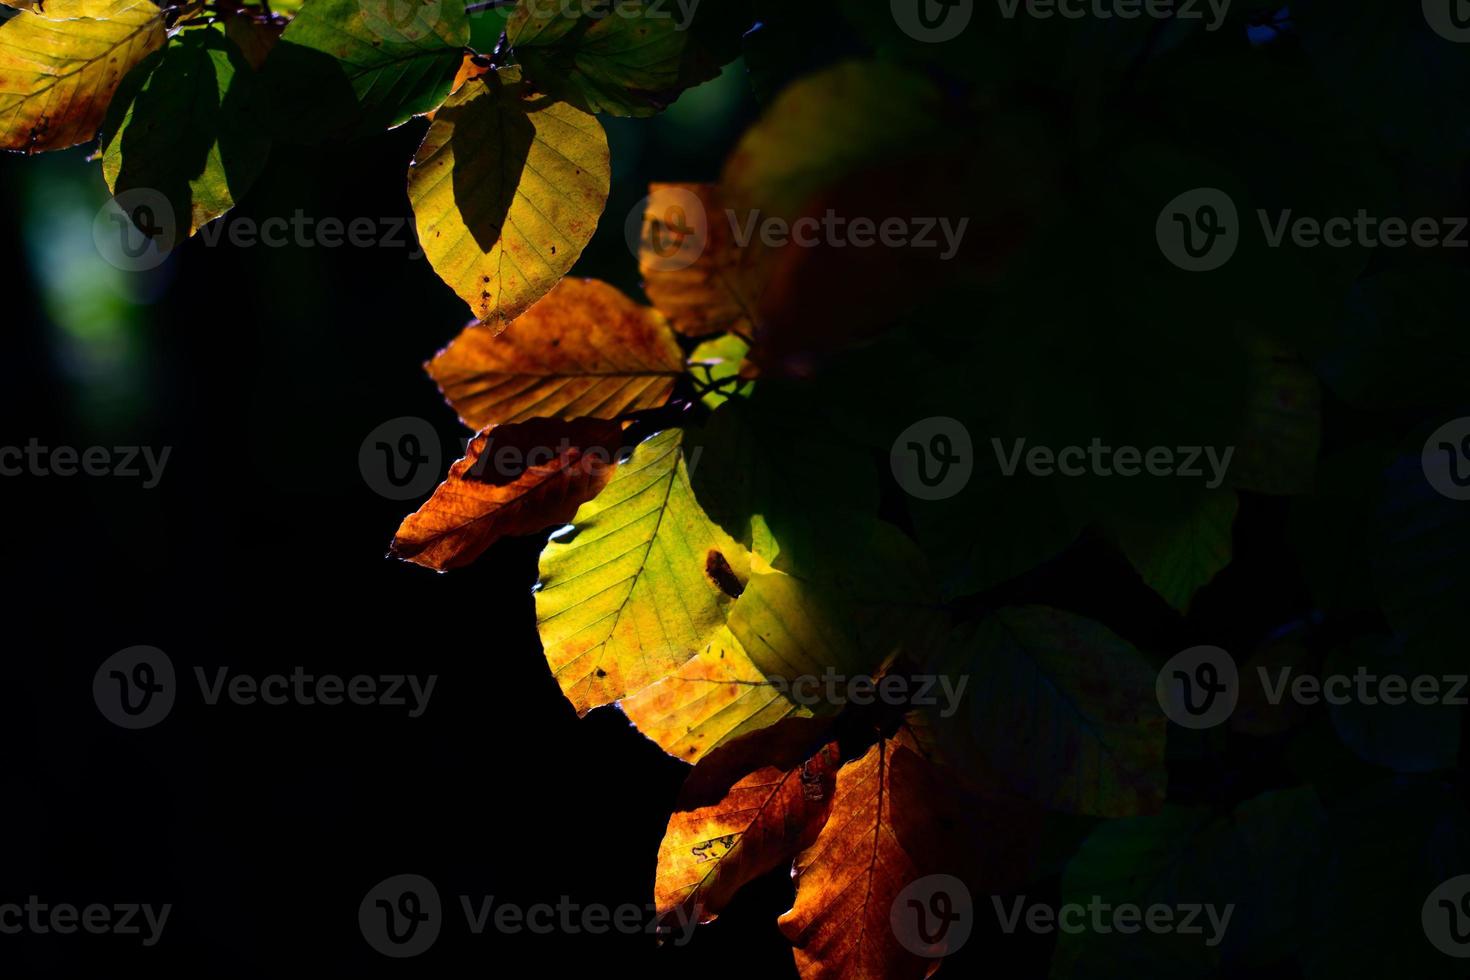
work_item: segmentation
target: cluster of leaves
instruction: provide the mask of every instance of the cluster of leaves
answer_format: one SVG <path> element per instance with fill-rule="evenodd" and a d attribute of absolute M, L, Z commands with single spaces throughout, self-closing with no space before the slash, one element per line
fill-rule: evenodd
<path fill-rule="evenodd" d="M 1295 709 L 1262 696 L 1255 668 L 1440 675 L 1467 668 L 1455 625 L 1467 586 L 1470 510 L 1427 486 L 1418 459 L 1426 435 L 1466 409 L 1465 261 L 1428 250 L 1272 249 L 1248 234 L 1230 264 L 1204 276 L 1173 267 L 1154 241 L 1155 220 L 1167 201 L 1197 186 L 1226 190 L 1249 222 L 1257 209 L 1303 216 L 1464 214 L 1468 138 L 1440 97 L 1470 73 L 1470 56 L 1428 29 L 1417 8 L 1306 0 L 1286 17 L 1262 4 L 1238 4 L 1218 31 L 1192 21 L 1015 19 L 980 10 L 966 35 L 942 46 L 907 38 L 882 4 L 704 4 L 693 30 L 665 36 L 640 18 L 595 20 L 521 0 L 481 58 L 452 2 L 394 39 L 375 34 L 357 0 L 309 0 L 287 27 L 266 12 L 157 11 L 144 0 L 51 0 L 0 25 L 0 107 L 11 147 L 41 150 L 82 140 L 117 91 L 103 164 L 116 190 L 126 174 L 184 196 L 197 226 L 241 193 L 256 150 L 225 135 L 249 71 L 274 134 L 344 136 L 434 113 L 409 178 L 424 251 L 477 317 L 426 369 L 474 436 L 438 491 L 398 529 L 391 553 L 440 572 L 475 561 L 500 538 L 557 528 L 542 553 L 535 612 L 548 666 L 579 714 L 614 703 L 652 742 L 693 766 L 660 848 L 655 892 L 661 912 L 712 918 L 753 878 L 790 866 L 797 896 L 780 923 L 804 977 L 923 977 L 934 964 L 902 944 L 888 916 L 903 887 L 930 873 L 959 876 L 978 899 L 1025 890 L 1066 901 L 1236 904 L 1236 920 L 1222 945 L 1178 935 L 1063 934 L 1051 952 L 1054 976 L 1199 976 L 1283 964 L 1303 976 L 1450 975 L 1420 931 L 1420 902 L 1441 879 L 1470 869 L 1461 711 L 1447 707 Z M 649 307 L 600 282 L 563 278 L 594 231 L 608 191 L 608 146 L 593 112 L 647 115 L 719 68 L 742 47 L 763 112 L 712 184 L 655 184 L 647 201 L 640 261 Z M 1006 475 L 987 448 L 1021 438 L 1040 446 L 1235 447 L 1227 481 Z M 1159 665 L 1199 641 L 1227 644 L 1242 663 L 1242 707 L 1226 727 L 1202 734 L 1168 726 L 1154 694 Z M 773 245 L 736 234 L 748 221 L 828 215 L 970 221 L 954 257 L 914 248 Z M 936 415 L 962 422 L 979 451 L 965 492 L 932 502 L 903 495 L 888 476 L 890 446 L 909 424 Z M 798 703 L 773 679 L 842 676 L 970 678 L 960 710 Z M 182 165 L 148 136 L 159 117 L 188 123 L 201 153 Z M 17 53 L 45 34 L 66 49 L 27 83 Z"/>
<path fill-rule="evenodd" d="M 138 229 L 166 251 L 233 207 L 262 172 L 273 145 L 316 143 L 367 136 L 427 115 L 434 117 L 408 175 L 419 240 L 432 266 L 483 321 L 500 327 L 530 307 L 569 271 L 594 233 L 609 194 L 610 164 L 606 133 L 592 112 L 644 117 L 667 105 L 685 89 L 712 78 L 739 53 L 740 36 L 753 20 L 747 0 L 705 0 L 689 20 L 681 20 L 665 0 L 488 0 L 467 6 L 465 0 L 292 0 L 190 0 L 166 7 L 147 0 L 6 0 L 0 24 L 0 148 L 31 152 L 67 148 L 99 137 L 104 176 L 115 196 L 139 189 L 163 196 L 173 214 L 162 220 L 154 205 L 129 210 Z"/>

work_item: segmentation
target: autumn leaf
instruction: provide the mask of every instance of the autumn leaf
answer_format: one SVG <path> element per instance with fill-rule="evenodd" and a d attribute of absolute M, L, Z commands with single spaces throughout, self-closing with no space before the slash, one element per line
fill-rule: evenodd
<path fill-rule="evenodd" d="M 693 337 L 724 331 L 748 336 L 757 322 L 759 298 L 765 279 L 758 239 L 738 248 L 730 221 L 717 187 L 710 184 L 652 184 L 644 210 L 638 263 L 648 297 L 669 318 L 679 332 Z"/>
<path fill-rule="evenodd" d="M 741 886 L 777 868 L 814 843 L 831 810 L 840 756 L 835 742 L 825 746 L 802 765 L 789 770 L 767 765 L 740 779 L 721 800 L 711 805 L 673 811 L 660 846 L 655 881 L 655 901 L 660 918 L 682 909 L 686 917 L 705 923 L 717 917 Z"/>
<path fill-rule="evenodd" d="M 94 139 L 114 93 L 129 70 L 166 42 L 163 10 L 147 0 L 50 0 L 42 10 L 25 10 L 0 24 L 0 148 L 31 152 L 64 148 Z"/>
<path fill-rule="evenodd" d="M 595 230 L 610 188 L 610 163 L 606 135 L 594 117 L 534 92 L 522 81 L 519 68 L 505 67 L 459 90 L 443 104 L 418 150 L 409 177 L 409 193 L 415 213 L 420 244 L 437 273 L 466 301 L 479 320 L 499 330 L 541 298 L 569 271 Z"/>
<path fill-rule="evenodd" d="M 618 702 L 622 711 L 635 727 L 667 753 L 691 764 L 737 739 L 790 719 L 811 719 L 813 711 L 789 699 L 754 660 L 728 628 L 722 625 L 696 654 L 664 676 Z"/>
<path fill-rule="evenodd" d="M 549 667 L 579 714 L 639 691 L 676 670 L 702 650 L 725 620 L 728 608 L 750 571 L 746 552 L 704 514 L 690 486 L 681 430 L 667 430 L 640 444 L 598 497 L 581 506 L 567 535 L 554 536 L 542 555 L 536 605 L 538 627 Z"/>
<path fill-rule="evenodd" d="M 164 196 L 180 224 L 186 219 L 188 236 L 230 209 L 249 188 L 264 167 L 269 151 L 269 140 L 251 126 L 243 110 L 254 89 L 255 73 L 240 50 L 215 28 L 187 31 L 171 41 L 158 58 L 145 62 L 146 75 L 125 105 L 123 117 L 114 132 L 104 134 L 103 175 L 114 196 L 145 188 Z"/>
<path fill-rule="evenodd" d="M 470 441 L 465 457 L 453 464 L 447 478 L 418 512 L 405 519 L 394 539 L 389 554 L 440 571 L 469 564 L 503 536 L 531 534 L 571 519 L 581 504 L 597 495 L 613 476 L 622 427 L 614 422 L 583 418 L 568 421 L 537 419 L 489 428 Z"/>
<path fill-rule="evenodd" d="M 797 967 L 804 980 L 899 980 L 929 976 L 954 943 L 964 941 L 945 921 L 927 923 L 939 929 L 921 944 L 923 927 L 911 928 L 912 910 L 895 904 L 906 889 L 928 875 L 952 873 L 959 867 L 945 868 L 945 857 L 960 849 L 924 819 L 933 803 L 936 776 L 930 763 L 896 738 L 874 744 L 863 757 L 839 769 L 830 814 L 815 842 L 795 859 L 796 898 L 792 908 L 777 921 L 783 933 L 793 944 Z"/>
<path fill-rule="evenodd" d="M 285 24 L 278 20 L 262 16 L 258 17 L 244 10 L 233 13 L 224 19 L 225 33 L 241 52 L 252 69 L 259 71 L 285 30 Z M 277 11 L 277 5 L 273 4 L 272 9 Z"/>
<path fill-rule="evenodd" d="M 414 116 L 430 111 L 445 99 L 460 67 L 470 33 L 463 0 L 438 0 L 401 4 L 380 0 L 309 0 L 287 27 L 264 70 L 263 81 L 271 97 L 270 119 L 280 137 L 310 143 L 346 136 L 361 136 L 401 125 Z"/>
<path fill-rule="evenodd" d="M 464 422 L 474 429 L 537 417 L 570 418 L 580 416 L 611 418 L 664 404 L 681 372 L 683 355 L 666 320 L 656 310 L 635 303 L 614 288 L 597 280 L 565 279 L 501 333 L 475 322 L 425 367 Z"/>

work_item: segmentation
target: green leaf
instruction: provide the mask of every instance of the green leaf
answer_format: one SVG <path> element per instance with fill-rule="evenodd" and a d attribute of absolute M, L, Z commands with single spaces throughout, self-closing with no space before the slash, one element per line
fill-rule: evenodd
<path fill-rule="evenodd" d="M 711 641 L 749 573 L 747 553 L 704 514 L 691 489 L 681 430 L 667 430 L 640 444 L 598 497 L 580 507 L 568 531 L 553 536 L 541 558 L 536 613 L 544 652 L 555 677 L 579 714 L 633 694 L 678 670 Z"/>
<path fill-rule="evenodd" d="M 749 20 L 738 19 L 739 2 L 712 0 L 688 7 L 663 0 L 625 0 L 570 6 L 561 0 L 521 0 L 506 25 L 507 37 L 528 78 L 542 89 L 589 112 L 604 112 L 621 116 L 649 116 L 667 107 L 684 89 L 717 76 L 720 67 L 735 56 L 734 45 L 720 42 L 738 39 Z"/>
<path fill-rule="evenodd" d="M 1155 670 L 1131 644 L 1092 620 L 1042 606 L 1004 608 L 981 622 L 956 627 L 933 662 L 936 672 L 970 678 L 960 712 L 934 721 L 938 746 L 956 768 L 973 773 L 982 785 L 994 777 L 1021 796 L 1062 812 L 1117 817 L 1154 811 L 1162 804 L 1165 790 L 1165 718 L 1155 702 Z"/>
<path fill-rule="evenodd" d="M 161 55 L 140 66 L 144 77 L 138 91 L 124 106 L 124 115 L 116 130 L 104 141 L 103 174 L 114 195 L 145 188 L 161 193 L 172 208 L 174 221 L 187 220 L 190 235 L 234 206 L 263 169 L 269 152 L 269 139 L 253 127 L 246 106 L 252 96 L 255 74 L 237 48 L 217 29 L 188 30 L 174 37 Z"/>
<path fill-rule="evenodd" d="M 688 367 L 699 383 L 710 386 L 701 396 L 701 400 L 712 409 L 716 409 L 731 397 L 747 398 L 753 390 L 754 382 L 740 380 L 739 373 L 750 346 L 744 340 L 732 333 L 701 342 L 688 357 Z"/>
<path fill-rule="evenodd" d="M 498 329 L 528 309 L 568 273 L 595 231 L 610 189 L 611 171 L 607 136 L 595 117 L 536 93 L 522 79 L 519 68 L 507 67 L 468 82 L 440 108 L 415 156 L 408 183 L 421 246 L 436 272 L 468 303 L 478 319 Z"/>
<path fill-rule="evenodd" d="M 368 134 L 397 126 L 440 105 L 450 91 L 470 35 L 464 0 L 430 0 L 426 3 L 400 3 L 395 0 L 309 0 L 287 28 L 262 71 L 270 99 L 264 109 L 270 113 L 279 136 L 306 144 Z"/>
<path fill-rule="evenodd" d="M 1187 612 L 1195 594 L 1230 563 L 1232 552 L 1232 531 L 1238 508 L 1238 496 L 1228 489 L 1201 493 L 1192 509 L 1184 515 L 1160 515 L 1155 519 L 1135 519 L 1122 522 L 1113 529 L 1119 546 L 1146 583 L 1175 609 L 1182 613 Z"/>

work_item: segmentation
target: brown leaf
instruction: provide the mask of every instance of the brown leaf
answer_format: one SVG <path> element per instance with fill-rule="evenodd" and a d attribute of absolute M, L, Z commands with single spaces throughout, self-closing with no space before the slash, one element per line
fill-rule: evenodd
<path fill-rule="evenodd" d="M 595 280 L 566 279 L 501 333 L 475 322 L 424 367 L 466 424 L 475 429 L 537 417 L 568 418 L 582 416 L 611 419 L 630 411 L 657 407 L 666 401 L 683 366 L 683 356 L 667 321 L 656 310 L 634 303 L 615 288 Z"/>
<path fill-rule="evenodd" d="M 839 755 L 836 743 L 829 744 L 795 768 L 764 767 L 740 779 L 723 798 L 713 805 L 672 813 L 659 852 L 654 893 L 660 917 L 682 910 L 682 916 L 706 923 L 717 917 L 742 885 L 777 868 L 815 840 L 831 810 Z"/>
<path fill-rule="evenodd" d="M 925 977 L 937 968 L 947 940 L 942 939 L 922 957 L 900 941 L 891 918 L 892 907 L 905 889 L 927 875 L 947 872 L 951 841 L 923 820 L 930 794 L 939 783 L 931 764 L 896 739 L 875 744 L 866 755 L 840 769 L 830 815 L 814 844 L 796 858 L 794 870 L 797 886 L 795 904 L 778 922 L 783 933 L 794 943 L 797 966 L 803 978 L 841 978 L 845 980 L 900 980 Z"/>
<path fill-rule="evenodd" d="M 285 22 L 264 17 L 257 17 L 246 11 L 238 10 L 226 17 L 224 23 L 226 35 L 233 41 L 253 69 L 259 70 L 285 29 Z"/>
<path fill-rule="evenodd" d="M 731 221 L 717 187 L 711 184 L 652 184 L 645 209 L 638 260 L 646 294 L 682 334 L 699 336 L 726 331 L 749 335 L 757 319 L 756 311 L 764 281 L 763 256 L 757 238 L 740 247 L 737 243 Z"/>
<path fill-rule="evenodd" d="M 389 551 L 393 556 L 440 571 L 470 564 L 502 536 L 530 534 L 571 520 L 580 505 L 598 494 L 613 474 L 622 428 L 616 423 L 594 419 L 559 420 L 537 419 L 488 429 L 471 440 L 464 458 L 452 465 L 449 475 L 420 510 L 403 520 Z"/>

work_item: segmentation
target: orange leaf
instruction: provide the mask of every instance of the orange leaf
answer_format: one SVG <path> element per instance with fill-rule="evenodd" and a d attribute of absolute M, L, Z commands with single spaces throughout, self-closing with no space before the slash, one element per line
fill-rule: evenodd
<path fill-rule="evenodd" d="M 775 869 L 815 841 L 831 810 L 839 755 L 835 741 L 795 768 L 764 767 L 739 780 L 722 799 L 712 805 L 672 813 L 659 852 L 654 896 L 661 917 L 679 910 L 703 923 L 715 918 L 742 885 Z"/>
<path fill-rule="evenodd" d="M 636 304 L 614 288 L 596 280 L 566 279 L 501 333 L 475 322 L 424 367 L 466 424 L 475 429 L 537 417 L 568 418 L 582 416 L 610 419 L 631 411 L 656 407 L 666 401 L 683 366 L 683 356 L 667 321 L 656 310 Z"/>
<path fill-rule="evenodd" d="M 944 937 L 918 956 L 914 936 L 900 936 L 891 917 L 895 903 L 906 889 L 928 875 L 948 870 L 941 865 L 953 853 L 946 836 L 916 817 L 930 808 L 931 793 L 939 786 L 930 763 L 898 741 L 890 740 L 874 745 L 865 756 L 840 769 L 831 813 L 814 844 L 795 859 L 797 890 L 794 906 L 778 920 L 781 930 L 794 943 L 797 966 L 803 978 L 841 978 L 845 980 L 900 980 L 924 977 L 936 970 L 946 947 Z M 951 942 L 964 937 L 956 932 L 945 935 Z"/>
<path fill-rule="evenodd" d="M 469 564 L 503 536 L 529 534 L 570 521 L 581 504 L 597 495 L 611 478 L 622 432 L 619 424 L 595 419 L 559 420 L 538 419 L 486 429 L 470 442 L 465 457 L 452 466 L 448 476 L 420 510 L 406 518 L 398 530 L 389 554 L 440 571 Z"/>
<path fill-rule="evenodd" d="M 693 337 L 724 331 L 749 335 L 757 319 L 756 311 L 764 280 L 763 255 L 757 238 L 738 247 L 732 225 L 717 187 L 711 184 L 652 184 L 645 208 L 639 254 L 640 271 L 645 280 L 644 289 L 657 308 L 667 315 L 679 332 Z"/>

